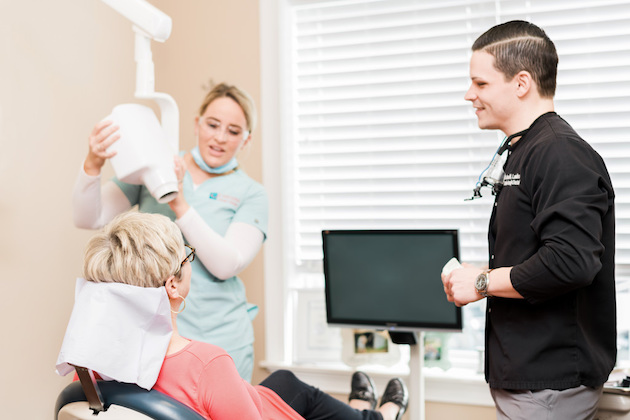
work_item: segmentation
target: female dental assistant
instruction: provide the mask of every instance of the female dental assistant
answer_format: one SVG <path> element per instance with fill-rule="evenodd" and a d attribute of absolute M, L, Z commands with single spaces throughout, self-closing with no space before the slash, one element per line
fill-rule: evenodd
<path fill-rule="evenodd" d="M 223 347 L 232 357 L 242 378 L 250 382 L 253 368 L 253 328 L 251 322 L 257 312 L 257 307 L 247 303 L 243 283 L 237 276 L 255 257 L 266 237 L 268 204 L 265 190 L 238 167 L 236 155 L 250 141 L 256 118 L 254 104 L 248 94 L 234 86 L 219 84 L 207 94 L 195 119 L 195 134 L 198 140 L 197 147 L 175 158 L 175 170 L 179 184 L 179 195 L 168 204 L 160 204 L 151 195 L 144 185 L 126 184 L 115 178 L 101 186 L 100 172 L 105 162 L 116 153 L 107 151 L 108 147 L 119 138 L 118 128 L 109 121 L 97 123 L 89 137 L 89 151 L 75 185 L 73 200 L 74 220 L 76 227 L 94 229 L 102 227 L 117 215 L 137 205 L 140 212 L 157 213 L 170 217 L 179 226 L 187 242 L 196 249 L 201 264 L 193 264 L 191 291 L 186 301 L 186 309 L 178 318 L 179 331 L 185 337 Z"/>

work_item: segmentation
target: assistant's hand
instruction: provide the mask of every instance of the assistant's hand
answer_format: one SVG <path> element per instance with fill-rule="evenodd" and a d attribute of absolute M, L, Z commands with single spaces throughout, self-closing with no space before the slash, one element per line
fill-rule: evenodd
<path fill-rule="evenodd" d="M 183 182 L 185 174 L 187 169 L 186 164 L 183 158 L 176 155 L 174 158 L 174 169 L 178 182 L 178 192 L 177 197 L 168 203 L 172 210 L 176 215 L 176 216 L 179 219 L 186 213 L 190 207 L 185 199 L 183 191 Z"/>
<path fill-rule="evenodd" d="M 99 175 L 106 160 L 116 155 L 116 151 L 106 151 L 112 144 L 120 138 L 118 131 L 119 127 L 114 125 L 112 121 L 101 121 L 95 125 L 89 137 L 89 151 L 84 163 L 84 169 L 87 174 L 93 176 Z"/>
<path fill-rule="evenodd" d="M 449 302 L 454 302 L 459 307 L 466 305 L 466 304 L 480 300 L 482 296 L 478 294 L 475 288 L 475 282 L 478 275 L 482 273 L 482 270 L 469 264 L 464 263 L 462 268 L 455 269 L 450 274 L 446 275 L 442 274 L 442 280 L 447 298 Z"/>

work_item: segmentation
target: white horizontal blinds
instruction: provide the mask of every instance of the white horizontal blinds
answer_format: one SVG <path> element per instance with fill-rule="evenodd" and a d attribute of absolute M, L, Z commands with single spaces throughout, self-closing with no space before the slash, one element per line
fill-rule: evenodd
<path fill-rule="evenodd" d="M 389 0 L 369 2 L 321 2 L 294 8 L 295 30 L 294 44 L 295 174 L 295 238 L 297 264 L 306 267 L 321 259 L 321 229 L 360 229 L 460 228 L 463 258 L 469 261 L 487 261 L 486 231 L 491 198 L 466 203 L 479 174 L 490 159 L 500 140 L 496 133 L 479 131 L 471 107 L 462 99 L 468 84 L 469 46 L 481 30 L 494 24 L 495 1 L 422 2 Z"/>
<path fill-rule="evenodd" d="M 292 29 L 290 97 L 292 135 L 287 144 L 292 172 L 290 198 L 289 285 L 295 304 L 304 305 L 298 295 L 306 289 L 322 287 L 320 230 L 343 228 L 459 228 L 463 260 L 484 263 L 487 258 L 487 223 L 493 199 L 486 188 L 483 200 L 465 201 L 501 139 L 500 133 L 479 130 L 471 105 L 462 99 L 468 85 L 468 62 L 472 43 L 478 35 L 495 24 L 514 19 L 531 20 L 545 29 L 558 47 L 560 59 L 556 108 L 605 159 L 616 189 L 618 301 L 621 308 L 629 301 L 630 279 L 630 79 L 630 0 L 593 0 L 399 1 L 294 1 L 291 9 Z M 483 344 L 483 306 L 470 305 L 465 308 L 466 329 L 460 344 L 451 343 L 451 347 Z M 617 327 L 622 337 L 629 329 L 622 313 Z M 628 344 L 621 344 L 620 359 L 628 359 Z M 305 358 L 326 359 L 321 354 Z M 296 342 L 303 341 L 298 328 Z"/>
<path fill-rule="evenodd" d="M 560 61 L 556 109 L 605 157 L 617 194 L 617 259 L 622 273 L 630 271 L 630 54 L 630 1 L 580 0 L 415 1 L 387 0 L 317 2 L 293 6 L 293 76 L 292 81 L 293 119 L 293 197 L 295 256 L 298 267 L 314 267 L 321 258 L 321 229 L 350 228 L 460 228 L 462 259 L 481 263 L 487 259 L 486 231 L 492 197 L 487 189 L 483 199 L 466 203 L 480 172 L 488 162 L 501 139 L 498 132 L 479 131 L 471 105 L 462 99 L 468 85 L 468 61 L 473 40 L 496 23 L 516 19 L 530 20 L 544 28 L 557 45 Z"/>

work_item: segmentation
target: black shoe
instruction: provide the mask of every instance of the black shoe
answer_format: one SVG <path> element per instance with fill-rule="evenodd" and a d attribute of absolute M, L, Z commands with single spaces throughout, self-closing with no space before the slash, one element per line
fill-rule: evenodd
<path fill-rule="evenodd" d="M 363 372 L 357 371 L 352 375 L 351 386 L 351 391 L 349 395 L 349 400 L 357 399 L 369 402 L 372 410 L 375 409 L 377 400 L 376 389 L 372 379 L 368 375 Z"/>
<path fill-rule="evenodd" d="M 408 391 L 403 381 L 399 378 L 394 378 L 389 381 L 383 394 L 381 398 L 381 406 L 388 402 L 392 402 L 401 407 L 395 420 L 400 420 L 407 408 L 409 398 Z"/>

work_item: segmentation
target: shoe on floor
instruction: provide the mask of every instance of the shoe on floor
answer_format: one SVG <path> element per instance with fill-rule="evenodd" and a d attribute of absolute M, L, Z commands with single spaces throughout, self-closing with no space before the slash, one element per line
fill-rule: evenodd
<path fill-rule="evenodd" d="M 408 391 L 403 381 L 399 378 L 394 378 L 389 381 L 383 394 L 381 398 L 381 402 L 380 406 L 388 402 L 392 402 L 401 407 L 395 420 L 400 420 L 407 408 L 409 399 Z"/>
<path fill-rule="evenodd" d="M 369 402 L 372 410 L 376 408 L 377 398 L 376 389 L 373 381 L 365 372 L 357 371 L 352 375 L 351 384 L 351 391 L 349 396 L 349 400 L 357 399 Z"/>

